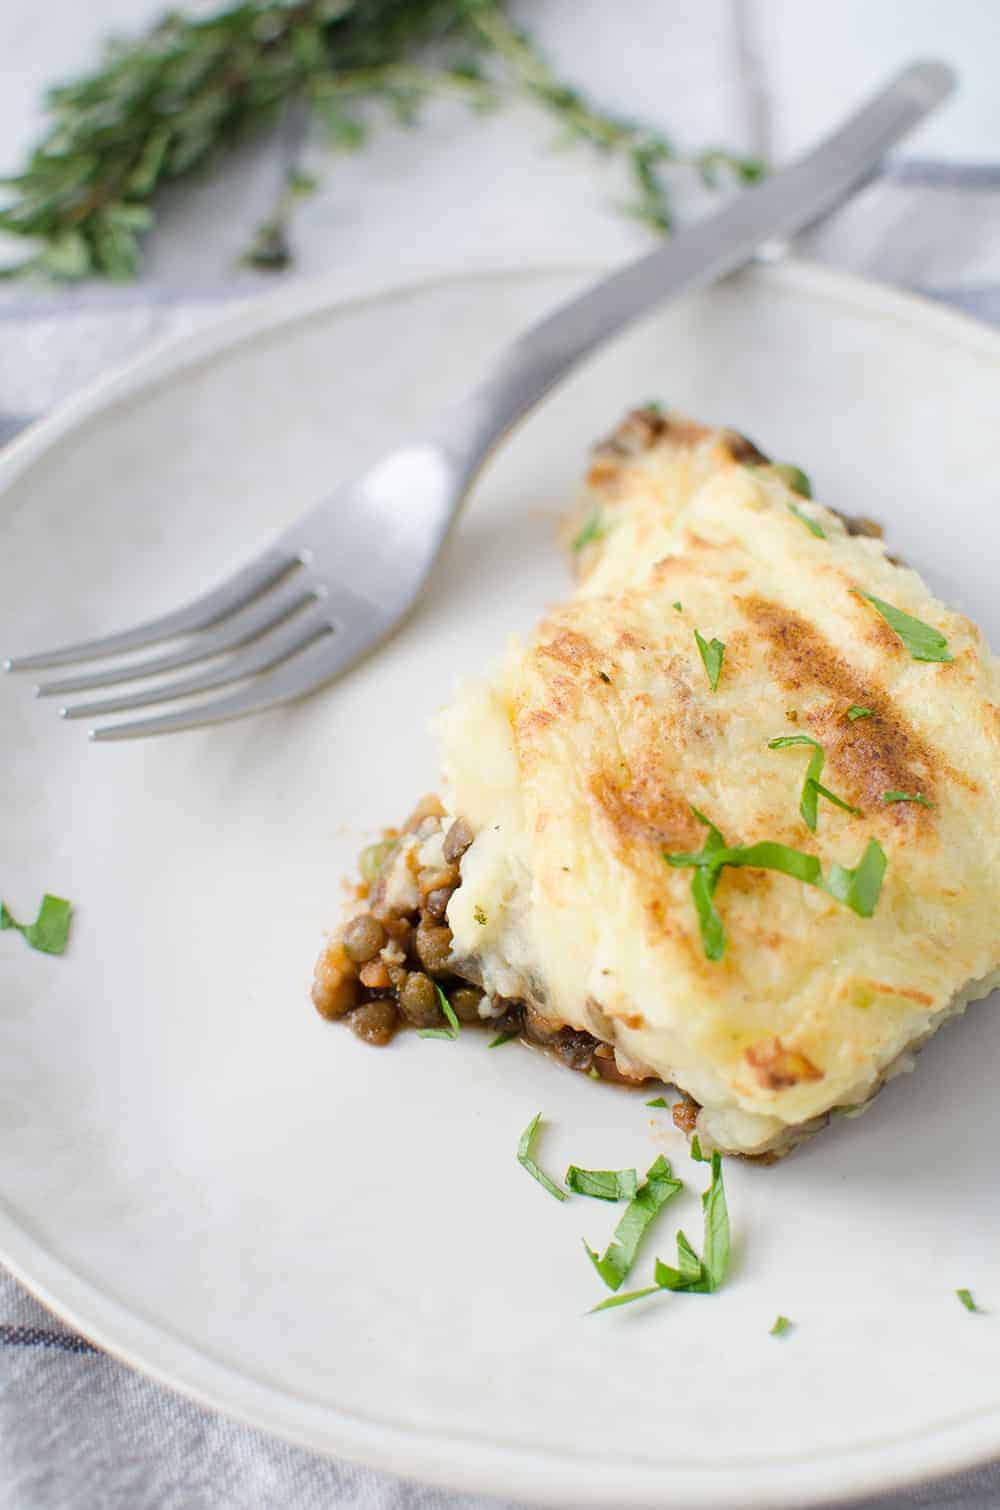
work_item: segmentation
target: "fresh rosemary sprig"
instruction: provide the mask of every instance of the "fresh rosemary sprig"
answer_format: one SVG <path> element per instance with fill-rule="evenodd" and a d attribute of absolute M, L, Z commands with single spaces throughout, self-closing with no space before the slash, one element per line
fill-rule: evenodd
<path fill-rule="evenodd" d="M 172 13 L 139 40 L 113 45 L 97 72 L 50 92 L 51 127 L 19 175 L 4 182 L 14 195 L 0 212 L 0 229 L 33 239 L 38 249 L 16 268 L 59 278 L 133 276 L 140 261 L 140 236 L 153 222 L 152 202 L 163 185 L 206 166 L 237 140 L 276 127 L 294 111 L 319 122 L 333 147 L 353 150 L 363 145 L 371 119 L 362 109 L 375 101 L 404 122 L 413 121 L 429 96 L 453 95 L 480 111 L 519 97 L 531 99 L 557 120 L 565 137 L 624 160 L 637 191 L 629 211 L 660 232 L 670 230 L 670 200 L 665 168 L 692 167 L 710 187 L 721 181 L 752 182 L 763 172 L 757 161 L 714 149 L 684 158 L 660 135 L 595 110 L 579 93 L 560 82 L 530 42 L 507 18 L 504 0 L 244 0 L 199 20 Z M 282 267 L 290 259 L 287 232 L 291 211 L 307 185 L 294 165 L 273 215 L 258 232 L 248 259 L 261 266 Z"/>

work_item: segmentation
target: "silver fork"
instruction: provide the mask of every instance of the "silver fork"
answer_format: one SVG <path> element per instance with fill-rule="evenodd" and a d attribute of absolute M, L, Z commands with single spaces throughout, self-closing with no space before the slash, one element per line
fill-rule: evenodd
<path fill-rule="evenodd" d="M 442 416 L 429 433 L 402 445 L 306 514 L 254 559 L 217 587 L 177 610 L 120 633 L 4 662 L 8 671 L 29 671 L 124 655 L 167 641 L 181 642 L 165 653 L 43 683 L 35 689 L 40 696 L 66 696 L 181 672 L 153 686 L 62 706 L 62 716 L 73 719 L 123 712 L 236 686 L 236 690 L 164 714 L 91 729 L 91 739 L 117 740 L 188 729 L 243 716 L 301 697 L 335 678 L 381 641 L 409 614 L 469 488 L 492 448 L 564 375 L 603 342 L 665 299 L 710 283 L 750 260 L 765 242 L 793 234 L 823 216 L 874 174 L 885 153 L 952 92 L 955 77 L 947 65 L 931 61 L 911 65 L 815 150 L 653 252 L 620 270 L 554 312 L 514 342 L 469 397 Z"/>

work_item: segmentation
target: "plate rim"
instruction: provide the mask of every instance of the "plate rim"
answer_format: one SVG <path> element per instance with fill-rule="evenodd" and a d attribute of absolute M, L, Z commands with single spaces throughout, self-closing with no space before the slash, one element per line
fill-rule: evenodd
<path fill-rule="evenodd" d="M 498 1483 L 527 1501 L 548 1505 L 616 1503 L 636 1507 L 672 1505 L 736 1510 L 749 1502 L 779 1506 L 821 1505 L 846 1496 L 886 1492 L 981 1465 L 1000 1453 L 1000 1401 L 917 1431 L 803 1455 L 702 1466 L 682 1465 L 668 1475 L 651 1461 L 602 1465 L 591 1459 L 582 1484 L 580 1455 L 488 1441 L 465 1432 L 401 1427 L 309 1400 L 291 1390 L 271 1386 L 143 1316 L 51 1253 L 11 1211 L 0 1193 L 0 1261 L 43 1305 L 114 1358 L 203 1407 L 312 1451 L 461 1491 L 494 1492 Z M 315 314 L 336 312 L 449 286 L 550 278 L 577 279 L 609 269 L 604 259 L 444 268 L 432 274 L 392 283 L 367 275 L 322 274 L 241 302 L 195 331 L 165 338 L 94 380 L 21 432 L 0 456 L 0 522 L 8 516 L 12 488 L 49 450 L 108 410 L 243 344 Z M 906 291 L 805 259 L 789 258 L 734 274 L 759 280 L 906 325 L 1000 362 L 1000 332 L 968 315 Z M 822 1467 L 824 1483 L 816 1484 L 813 1477 Z"/>

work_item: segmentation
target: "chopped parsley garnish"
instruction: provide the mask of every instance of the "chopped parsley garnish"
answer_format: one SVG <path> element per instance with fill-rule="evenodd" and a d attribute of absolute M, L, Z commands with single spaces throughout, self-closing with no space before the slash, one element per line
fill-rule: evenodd
<path fill-rule="evenodd" d="M 980 1308 L 976 1303 L 969 1289 L 965 1288 L 960 1288 L 955 1291 L 957 1297 L 965 1309 L 971 1313 L 982 1314 Z"/>
<path fill-rule="evenodd" d="M 668 1105 L 663 1095 L 649 1100 L 645 1103 L 648 1107 L 665 1109 Z"/>
<path fill-rule="evenodd" d="M 826 532 L 818 522 L 809 515 L 798 505 L 794 503 L 789 503 L 788 507 L 795 517 L 800 520 L 813 535 L 821 539 L 826 539 Z"/>
<path fill-rule="evenodd" d="M 878 899 L 887 861 L 877 840 L 871 839 L 857 867 L 851 870 L 834 863 L 825 882 L 818 858 L 774 841 L 761 841 L 752 845 L 728 847 L 718 829 L 693 806 L 694 817 L 710 830 L 703 849 L 697 853 L 664 854 L 665 863 L 675 868 L 694 868 L 691 890 L 706 957 L 713 961 L 721 960 L 725 949 L 724 927 L 714 903 L 714 895 L 723 867 L 756 868 L 777 871 L 807 884 L 819 887 L 863 917 L 872 917 Z"/>
<path fill-rule="evenodd" d="M 658 417 L 663 415 L 663 404 L 658 400 L 647 400 L 639 406 L 642 411 L 655 413 Z"/>
<path fill-rule="evenodd" d="M 575 1193 L 613 1202 L 632 1199 L 637 1195 L 639 1186 L 637 1171 L 633 1168 L 618 1171 L 587 1170 L 570 1164 L 564 1182 L 569 1189 Z"/>
<path fill-rule="evenodd" d="M 625 1304 L 663 1290 L 690 1293 L 713 1293 L 720 1288 L 728 1274 L 731 1253 L 729 1222 L 721 1168 L 721 1158 L 717 1151 L 712 1156 L 710 1186 L 703 1194 L 704 1226 L 703 1255 L 700 1259 L 682 1231 L 676 1235 L 678 1258 L 676 1268 L 667 1265 L 657 1258 L 654 1271 L 656 1283 L 653 1287 L 618 1295 L 595 1306 L 592 1312 L 608 1309 L 614 1304 Z"/>
<path fill-rule="evenodd" d="M 852 722 L 873 716 L 873 710 L 859 705 L 852 705 L 847 711 L 847 717 Z"/>
<path fill-rule="evenodd" d="M 574 552 L 578 552 L 591 542 L 604 538 L 606 531 L 603 520 L 603 510 L 597 505 L 572 541 L 571 547 Z"/>
<path fill-rule="evenodd" d="M 878 900 L 887 864 L 887 858 L 878 841 L 871 838 L 859 863 L 853 870 L 834 863 L 831 867 L 825 888 L 834 898 L 848 906 L 860 917 L 867 918 L 873 916 Z"/>
<path fill-rule="evenodd" d="M 720 677 L 725 653 L 725 644 L 714 637 L 708 643 L 696 628 L 694 634 L 701 659 L 712 691 L 716 691 Z"/>
<path fill-rule="evenodd" d="M 675 611 L 679 612 L 683 612 L 683 607 L 682 603 L 678 600 L 673 602 L 672 606 Z"/>
<path fill-rule="evenodd" d="M 691 1140 L 689 1149 L 691 1158 L 696 1162 L 707 1163 L 711 1163 L 711 1158 L 703 1153 L 698 1134 L 694 1134 Z"/>
<path fill-rule="evenodd" d="M 875 596 L 867 593 L 859 594 L 871 604 L 901 639 L 914 660 L 932 662 L 950 662 L 954 659 L 949 651 L 946 638 L 939 631 Z"/>
<path fill-rule="evenodd" d="M 514 1032 L 502 1032 L 495 1037 L 487 1046 L 489 1049 L 493 1049 L 517 1038 L 518 1034 Z"/>
<path fill-rule="evenodd" d="M 769 1335 L 776 1337 L 783 1337 L 792 1329 L 793 1325 L 789 1318 L 783 1315 L 778 1315 L 769 1331 Z"/>
<path fill-rule="evenodd" d="M 786 484 L 790 489 L 806 499 L 811 499 L 813 495 L 810 479 L 804 471 L 795 465 L 786 463 L 777 463 L 772 465 L 772 469 Z"/>
<path fill-rule="evenodd" d="M 567 1197 L 566 1192 L 556 1185 L 541 1169 L 531 1156 L 533 1142 L 541 1120 L 540 1112 L 532 1120 L 522 1134 L 518 1144 L 517 1157 L 518 1161 L 537 1182 L 551 1195 L 559 1201 L 565 1201 Z"/>
<path fill-rule="evenodd" d="M 910 794 L 902 791 L 894 790 L 887 790 L 882 793 L 881 799 L 883 803 L 890 804 L 902 802 L 910 802 L 917 803 L 929 808 L 935 805 L 921 793 Z"/>
<path fill-rule="evenodd" d="M 0 931 L 11 929 L 18 930 L 32 949 L 54 955 L 63 955 L 67 945 L 73 904 L 65 899 L 46 893 L 43 897 L 36 920 L 29 924 L 18 923 L 4 904 L 0 901 Z"/>
<path fill-rule="evenodd" d="M 673 1177 L 670 1164 L 661 1154 L 650 1167 L 642 1184 L 622 1215 L 604 1256 L 599 1256 L 584 1242 L 585 1248 L 595 1268 L 609 1289 L 618 1290 L 634 1264 L 642 1237 L 660 1210 L 682 1187 L 681 1182 Z"/>
<path fill-rule="evenodd" d="M 825 762 L 825 752 L 818 741 L 807 735 L 798 735 L 776 737 L 768 741 L 768 749 L 778 749 L 801 745 L 813 747 L 813 753 L 808 764 L 800 801 L 800 813 L 807 827 L 813 832 L 817 830 L 819 796 L 823 796 L 834 805 L 854 815 L 860 814 L 860 809 L 853 807 L 820 783 L 819 779 Z"/>
<path fill-rule="evenodd" d="M 453 1040 L 458 1037 L 460 1030 L 460 1022 L 452 1007 L 450 1002 L 440 986 L 435 982 L 435 989 L 441 1010 L 448 1024 L 447 1028 L 432 1028 L 418 1029 L 418 1036 L 425 1038 L 440 1038 Z"/>
<path fill-rule="evenodd" d="M 663 1287 L 657 1284 L 640 1290 L 628 1292 L 621 1292 L 608 1297 L 593 1307 L 588 1314 L 594 1314 L 627 1304 L 654 1294 L 663 1293 Z"/>
<path fill-rule="evenodd" d="M 723 1283 L 728 1273 L 731 1253 L 729 1220 L 719 1152 L 713 1152 L 711 1159 L 710 1187 L 702 1195 L 704 1222 L 703 1256 L 700 1261 L 682 1231 L 677 1233 L 678 1265 L 674 1270 L 657 1259 L 654 1272 L 657 1284 L 672 1290 L 693 1293 L 714 1293 Z"/>
<path fill-rule="evenodd" d="M 485 910 L 478 904 L 474 907 L 473 916 L 476 923 L 481 926 L 485 926 L 487 922 L 487 916 Z"/>

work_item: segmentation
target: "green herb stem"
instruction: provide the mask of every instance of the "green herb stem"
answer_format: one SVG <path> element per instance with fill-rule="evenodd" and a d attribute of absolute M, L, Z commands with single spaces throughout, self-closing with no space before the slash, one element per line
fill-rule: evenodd
<path fill-rule="evenodd" d="M 566 1191 L 562 1189 L 544 1173 L 532 1156 L 533 1145 L 541 1120 L 541 1113 L 537 1113 L 522 1134 L 518 1144 L 517 1157 L 518 1161 L 537 1182 L 551 1195 L 559 1201 L 565 1201 L 567 1197 Z"/>

